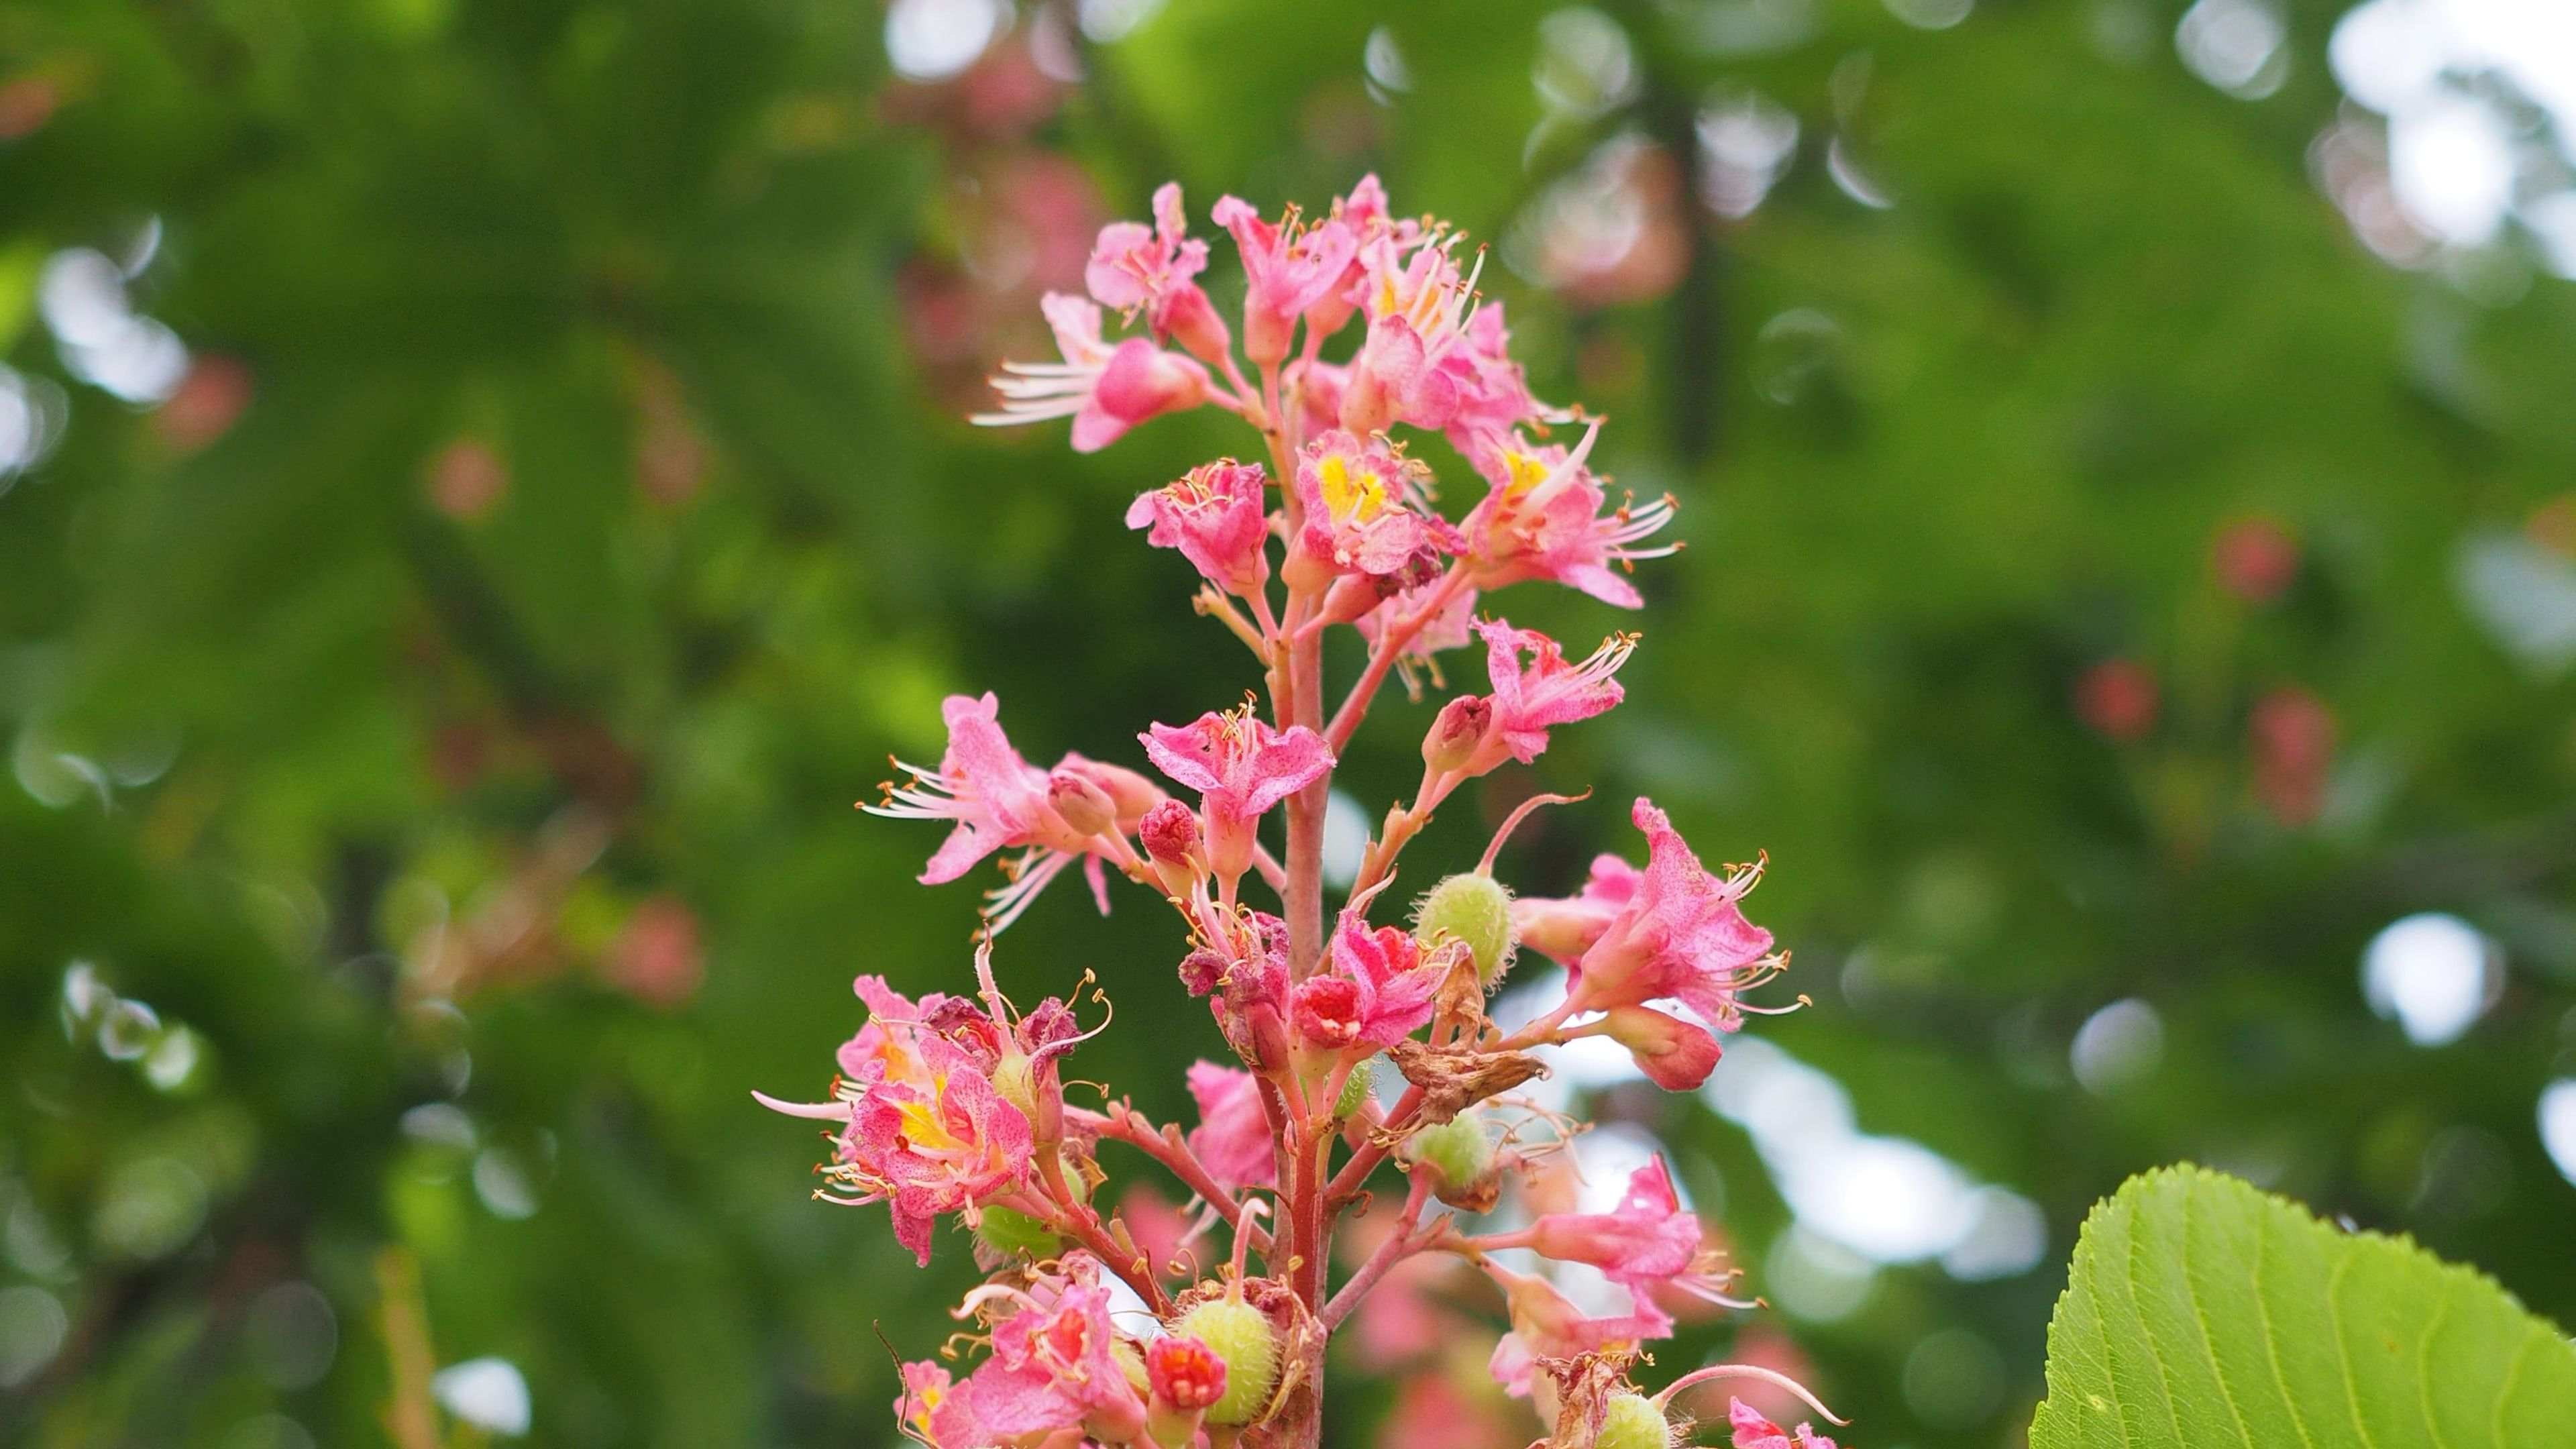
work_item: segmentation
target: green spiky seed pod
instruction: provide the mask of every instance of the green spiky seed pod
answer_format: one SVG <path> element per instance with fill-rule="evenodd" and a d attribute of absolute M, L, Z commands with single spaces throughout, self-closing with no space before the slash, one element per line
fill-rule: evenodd
<path fill-rule="evenodd" d="M 1493 1174 L 1496 1149 L 1479 1114 L 1469 1110 L 1448 1122 L 1419 1129 L 1405 1142 L 1404 1155 L 1439 1174 L 1434 1187 L 1445 1202 L 1461 1194 L 1471 1194 Z"/>
<path fill-rule="evenodd" d="M 1605 1416 L 1598 1436 L 1594 1442 L 1595 1449 L 1671 1449 L 1675 1435 L 1662 1410 L 1652 1400 L 1633 1392 L 1621 1391 L 1612 1394 L 1607 1401 Z"/>
<path fill-rule="evenodd" d="M 1243 1426 L 1268 1407 L 1279 1376 L 1279 1335 L 1265 1314 L 1236 1299 L 1218 1298 L 1196 1305 L 1170 1326 L 1172 1333 L 1199 1338 L 1226 1364 L 1226 1390 L 1205 1412 L 1206 1423 Z"/>
<path fill-rule="evenodd" d="M 1004 1255 L 1024 1255 L 1035 1260 L 1051 1256 L 1061 1249 L 1063 1239 L 1038 1219 L 1014 1209 L 995 1205 L 982 1208 L 975 1233 L 982 1244 Z"/>
<path fill-rule="evenodd" d="M 1333 1116 L 1336 1121 L 1346 1119 L 1358 1112 L 1374 1091 L 1375 1073 L 1375 1058 L 1357 1065 L 1351 1072 L 1335 1104 Z"/>
<path fill-rule="evenodd" d="M 1491 877 L 1476 871 L 1448 876 L 1420 899 L 1415 912 L 1415 937 L 1426 949 L 1446 938 L 1463 942 L 1473 955 L 1480 981 L 1490 989 L 1509 969 L 1517 944 L 1511 921 L 1511 892 Z"/>

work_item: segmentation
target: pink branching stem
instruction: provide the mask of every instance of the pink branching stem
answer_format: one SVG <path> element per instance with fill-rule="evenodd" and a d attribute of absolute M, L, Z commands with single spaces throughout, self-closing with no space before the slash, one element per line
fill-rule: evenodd
<path fill-rule="evenodd" d="M 1830 1422 L 1838 1426 L 1845 1425 L 1850 1421 L 1836 1415 L 1803 1386 L 1787 1376 L 1769 1369 L 1749 1364 L 1719 1364 L 1699 1369 L 1677 1379 L 1653 1397 L 1659 1408 L 1667 1405 L 1678 1392 L 1699 1383 L 1729 1378 L 1750 1378 L 1764 1381 L 1793 1393 Z"/>
<path fill-rule="evenodd" d="M 1430 597 L 1404 620 L 1382 633 L 1365 669 L 1323 733 L 1327 741 L 1337 752 L 1344 747 L 1366 714 L 1386 676 L 1405 649 L 1448 604 L 1470 575 L 1464 561 L 1452 565 Z"/>
<path fill-rule="evenodd" d="M 1232 1223 L 1240 1214 L 1240 1204 L 1217 1181 L 1189 1147 L 1179 1127 L 1167 1126 L 1159 1129 L 1122 1102 L 1112 1102 L 1106 1115 L 1068 1106 L 1067 1121 L 1089 1126 L 1100 1135 L 1135 1147 L 1165 1167 L 1189 1191 L 1218 1210 Z M 1270 1253 L 1266 1231 L 1256 1240 L 1255 1247 L 1267 1257 Z"/>
<path fill-rule="evenodd" d="M 1411 1180 L 1406 1203 L 1392 1234 L 1332 1297 L 1319 1316 L 1328 1332 L 1339 1325 L 1395 1265 L 1423 1250 L 1432 1239 L 1429 1235 L 1417 1236 L 1416 1228 L 1432 1192 L 1428 1174 L 1417 1173 Z"/>

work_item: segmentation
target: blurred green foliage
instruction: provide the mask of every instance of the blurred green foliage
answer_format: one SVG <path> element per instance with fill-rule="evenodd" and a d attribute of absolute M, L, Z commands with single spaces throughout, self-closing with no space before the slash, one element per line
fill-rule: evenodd
<path fill-rule="evenodd" d="M 916 992 L 961 979 L 972 889 L 912 885 L 932 832 L 853 816 L 892 754 L 932 756 L 942 693 L 994 688 L 1025 751 L 1135 761 L 1134 730 L 1230 703 L 1252 679 L 1184 603 L 1187 571 L 1119 526 L 1128 497 L 1237 442 L 1212 416 L 1158 422 L 1100 456 L 965 426 L 985 366 L 1033 350 L 1036 291 L 1075 284 L 1090 229 L 1177 175 L 1193 200 L 1317 201 L 1376 168 L 1397 200 L 1503 241 L 1484 288 L 1507 303 L 1541 394 L 1610 413 L 1600 457 L 1640 494 L 1675 493 L 1690 550 L 1639 575 L 1650 601 L 1625 709 L 1559 739 L 1525 787 L 1600 789 L 1505 853 L 1522 889 L 1564 890 L 1648 791 L 1715 857 L 1772 858 L 1756 914 L 1795 949 L 1814 1008 L 1759 1030 L 1850 1086 L 1864 1130 L 1912 1137 L 2047 1210 L 2044 1266 L 1994 1283 L 1892 1268 L 1851 1317 L 1782 1324 L 1865 1444 L 1998 1444 L 2029 1422 L 2047 1311 L 2083 1208 L 2139 1166 L 2196 1157 L 2484 1267 L 2542 1313 L 2576 1320 L 2570 1193 L 2532 1128 L 2541 1086 L 2576 1071 L 2575 752 L 2565 674 L 2507 651 L 2461 602 L 2459 550 L 2493 530 L 2567 548 L 2576 291 L 2500 248 L 2469 287 L 2375 259 L 2309 178 L 2310 143 L 2338 114 L 2321 47 L 2340 4 L 2292 4 L 2289 82 L 2254 104 L 2211 90 L 2174 59 L 2170 0 L 1990 0 L 1952 30 L 1909 29 L 1873 0 L 1632 0 L 1574 22 L 1620 39 L 1623 72 L 1568 67 L 1565 13 L 1550 4 L 1191 0 L 1148 6 L 1029 7 L 974 71 L 934 86 L 889 75 L 883 9 L 862 0 L 59 0 L 0 11 L 0 335 L 40 412 L 67 398 L 60 447 L 0 496 L 0 694 L 17 782 L 0 784 L 0 1435 L 33 1445 L 379 1443 L 390 1382 L 371 1264 L 387 1243 L 417 1254 L 439 1362 L 499 1354 L 526 1374 L 538 1442 L 577 1446 L 892 1443 L 890 1341 L 917 1355 L 972 1272 L 962 1237 L 917 1272 L 877 1213 L 807 1202 L 811 1134 L 748 1101 L 823 1083 L 862 969 Z M 1135 899 L 1105 921 L 1061 888 L 1007 938 L 1004 978 L 1035 996 L 1098 970 L 1120 1013 L 1075 1069 L 1185 1121 L 1179 1067 L 1217 1041 L 1169 978 L 1179 947 Z M 185 340 L 197 370 L 154 411 L 75 380 L 33 300 L 47 260 L 82 247 L 132 266 L 132 302 Z M 2419 1049 L 2364 1004 L 2355 961 L 2382 925 L 2426 908 L 2460 913 L 2502 945 L 2501 997 L 2461 1042 Z M 1692 1101 L 1611 1092 L 1600 1109 L 1662 1133 L 1763 1288 L 1786 1211 L 1743 1134 Z M 1696 118 L 1757 88 L 1801 127 L 1778 184 L 1740 221 L 1693 201 Z M 1643 236 L 1600 276 L 1547 271 L 1547 196 L 1606 175 Z M 2136 1081 L 2077 1087 L 2068 1042 L 2098 1008 L 2135 996 L 2161 1015 L 2162 1053 Z M 1352 748 L 1344 788 L 1374 807 L 1405 787 L 1424 711 L 1393 707 Z M 1579 641 L 1626 621 L 1590 601 L 1503 596 L 1491 606 Z M 2006 1366 L 1984 1398 L 1907 1391 L 1962 1351 Z M 1334 1442 L 1365 1443 L 1387 1394 L 1344 1378 Z M 1418 849 L 1468 856 L 1485 823 L 1458 809 Z M 1735 1343 L 1732 1320 L 1684 1330 L 1671 1366 Z"/>

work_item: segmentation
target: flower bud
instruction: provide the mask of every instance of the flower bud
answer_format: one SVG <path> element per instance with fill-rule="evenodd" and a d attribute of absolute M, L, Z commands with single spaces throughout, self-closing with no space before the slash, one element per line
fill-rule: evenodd
<path fill-rule="evenodd" d="M 1110 833 L 1115 830 L 1117 813 L 1112 797 L 1099 785 L 1083 775 L 1067 769 L 1060 769 L 1049 775 L 1049 803 L 1071 830 L 1081 836 L 1095 836 Z"/>
<path fill-rule="evenodd" d="M 1598 1435 L 1593 1441 L 1594 1449 L 1672 1449 L 1677 1437 L 1663 1410 L 1650 1399 L 1633 1391 L 1621 1390 L 1610 1394 L 1604 1405 L 1604 1415 Z"/>
<path fill-rule="evenodd" d="M 1434 1191 L 1441 1201 L 1454 1205 L 1480 1202 L 1489 1207 L 1495 1183 L 1496 1150 L 1479 1114 L 1471 1110 L 1445 1123 L 1419 1129 L 1405 1142 L 1405 1156 L 1435 1174 Z"/>
<path fill-rule="evenodd" d="M 1204 1412 L 1207 1422 L 1224 1425 L 1247 1425 L 1268 1408 L 1278 1380 L 1280 1352 L 1279 1335 L 1265 1313 L 1235 1298 L 1218 1298 L 1196 1305 L 1169 1326 L 1172 1334 L 1198 1339 L 1223 1364 L 1223 1390 Z"/>
<path fill-rule="evenodd" d="M 1206 1410 L 1223 1399 L 1228 1383 L 1228 1365 L 1208 1344 L 1196 1337 L 1176 1333 L 1154 1339 L 1145 1347 L 1145 1367 L 1153 1397 L 1159 1403 L 1186 1411 Z"/>
<path fill-rule="evenodd" d="M 1200 829 L 1196 814 L 1183 802 L 1167 799 L 1146 812 L 1139 825 L 1139 837 L 1148 856 L 1158 863 L 1181 867 L 1193 866 L 1197 860 L 1200 842 Z"/>
<path fill-rule="evenodd" d="M 1493 716 L 1493 701 L 1487 696 L 1460 695 L 1449 700 L 1440 711 L 1423 741 L 1422 752 L 1426 763 L 1432 770 L 1444 773 L 1465 769 L 1490 726 Z"/>
<path fill-rule="evenodd" d="M 1706 1081 L 1723 1052 L 1715 1036 L 1698 1025 L 1642 1005 L 1625 1005 L 1612 1008 L 1606 1015 L 1605 1033 L 1630 1051 L 1639 1069 L 1658 1085 L 1670 1091 L 1693 1091 Z"/>
<path fill-rule="evenodd" d="M 1461 943 L 1472 953 L 1480 983 L 1490 988 L 1508 971 L 1516 951 L 1517 939 L 1513 929 L 1510 891 L 1487 874 L 1472 872 L 1447 876 L 1422 898 L 1416 909 L 1414 935 L 1427 948 L 1436 946 L 1444 937 Z"/>
<path fill-rule="evenodd" d="M 1221 367 L 1230 355 L 1231 332 L 1202 289 L 1195 282 L 1185 282 L 1172 289 L 1155 309 L 1151 319 L 1154 326 L 1202 361 Z"/>

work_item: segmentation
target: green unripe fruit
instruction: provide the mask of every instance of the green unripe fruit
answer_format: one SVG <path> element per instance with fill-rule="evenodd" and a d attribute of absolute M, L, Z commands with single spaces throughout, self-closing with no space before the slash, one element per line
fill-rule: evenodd
<path fill-rule="evenodd" d="M 1480 981 L 1489 988 L 1509 969 L 1517 944 L 1511 921 L 1509 890 L 1486 874 L 1472 872 L 1453 875 L 1439 882 L 1417 905 L 1414 933 L 1418 942 L 1429 949 L 1445 938 L 1462 942 L 1472 953 Z"/>
<path fill-rule="evenodd" d="M 1405 1142 L 1405 1155 L 1439 1174 L 1436 1186 L 1445 1202 L 1454 1191 L 1470 1191 L 1485 1180 L 1494 1170 L 1496 1151 L 1479 1115 L 1470 1110 L 1448 1122 L 1419 1129 Z"/>
<path fill-rule="evenodd" d="M 1335 1104 L 1332 1117 L 1337 1121 L 1351 1117 L 1368 1101 L 1374 1090 L 1375 1072 L 1375 1058 L 1353 1068 Z"/>
<path fill-rule="evenodd" d="M 1053 1255 L 1061 1246 L 1062 1238 L 1037 1218 L 1010 1208 L 995 1205 L 983 1207 L 975 1232 L 980 1242 L 999 1253 L 1041 1258 Z"/>
<path fill-rule="evenodd" d="M 1206 1423 L 1239 1426 L 1250 1422 L 1269 1406 L 1279 1375 L 1279 1346 L 1277 1332 L 1264 1313 L 1238 1300 L 1221 1298 L 1198 1304 L 1169 1326 L 1174 1334 L 1197 1337 L 1226 1364 L 1226 1389 L 1204 1413 Z"/>
<path fill-rule="evenodd" d="M 1673 1434 L 1662 1410 L 1649 1399 L 1637 1393 L 1622 1391 L 1611 1394 L 1607 1402 L 1605 1416 L 1593 1449 L 1671 1449 Z"/>

